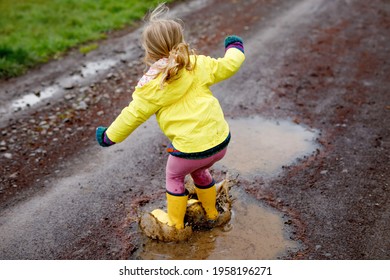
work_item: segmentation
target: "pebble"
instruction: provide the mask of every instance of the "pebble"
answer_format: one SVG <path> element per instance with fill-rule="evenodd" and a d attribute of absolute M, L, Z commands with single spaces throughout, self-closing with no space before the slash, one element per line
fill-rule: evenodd
<path fill-rule="evenodd" d="M 115 74 L 111 72 L 107 75 L 107 79 L 111 79 L 111 78 L 115 77 Z"/>
<path fill-rule="evenodd" d="M 3 156 L 8 159 L 12 159 L 13 157 L 11 153 L 4 153 Z"/>
<path fill-rule="evenodd" d="M 328 173 L 328 170 L 323 170 L 319 173 L 322 175 L 324 175 Z"/>
<path fill-rule="evenodd" d="M 8 177 L 11 179 L 16 179 L 18 176 L 18 172 L 16 172 L 12 174 Z"/>
<path fill-rule="evenodd" d="M 72 94 L 67 94 L 64 96 L 65 100 L 70 100 L 74 98 L 76 96 Z"/>
<path fill-rule="evenodd" d="M 76 109 L 81 110 L 86 110 L 88 107 L 87 103 L 84 101 L 80 101 L 78 105 L 77 104 Z"/>
<path fill-rule="evenodd" d="M 74 81 L 70 80 L 64 80 L 60 82 L 60 85 L 63 89 L 68 90 L 72 89 L 76 86 L 75 85 Z"/>

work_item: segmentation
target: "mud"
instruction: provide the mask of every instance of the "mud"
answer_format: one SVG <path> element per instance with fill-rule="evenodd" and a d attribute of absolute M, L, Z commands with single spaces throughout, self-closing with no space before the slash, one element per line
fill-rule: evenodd
<path fill-rule="evenodd" d="M 224 226 L 202 231 L 194 231 L 190 238 L 187 242 L 171 243 L 164 243 L 147 239 L 141 241 L 144 245 L 132 255 L 132 259 L 151 260 L 165 259 L 170 260 L 189 260 L 193 259 L 210 260 L 216 260 L 231 259 L 235 260 L 272 259 L 277 259 L 295 251 L 299 251 L 301 247 L 299 243 L 290 239 L 286 230 L 286 224 L 288 220 L 276 210 L 263 203 L 259 203 L 240 189 L 232 187 L 231 194 L 233 200 L 232 217 L 228 224 Z"/>
<path fill-rule="evenodd" d="M 186 23 L 188 41 L 201 53 L 217 56 L 223 54 L 223 37 L 234 32 L 244 37 L 247 59 L 244 66 L 235 77 L 213 88 L 233 128 L 236 119 L 258 119 L 264 126 L 264 119 L 284 127 L 285 122 L 316 142 L 315 146 L 303 147 L 299 155 L 293 155 L 274 171 L 266 174 L 241 163 L 232 169 L 246 168 L 251 174 L 239 171 L 237 188 L 256 201 L 244 216 L 258 215 L 264 217 L 266 213 L 256 209 L 260 204 L 283 218 L 284 237 L 300 244 L 299 249 L 269 254 L 266 258 L 301 259 L 390 259 L 389 163 L 390 155 L 389 105 L 389 49 L 390 7 L 388 1 L 285 1 L 279 0 L 215 1 L 186 1 L 179 3 L 176 10 Z M 102 150 L 94 143 L 94 130 L 97 125 L 108 125 L 130 100 L 132 90 L 143 69 L 141 61 L 142 52 L 136 39 L 138 31 L 135 27 L 109 35 L 108 40 L 102 42 L 99 49 L 84 56 L 73 51 L 59 59 L 33 69 L 23 77 L 0 82 L 1 115 L 0 166 L 0 259 L 130 259 L 142 256 L 142 248 L 147 242 L 137 226 L 139 211 L 143 206 L 164 202 L 164 173 L 166 140 L 152 119 L 121 145 Z M 79 76 L 82 68 L 90 62 L 100 62 L 115 57 L 120 63 L 73 84 L 59 82 Z M 193 258 L 220 258 L 222 251 L 216 244 L 235 229 L 234 224 L 231 232 L 211 233 L 215 237 L 210 244 L 203 239 L 193 247 L 211 245 L 204 255 L 188 253 Z M 8 106 L 27 94 L 42 95 L 52 86 L 60 86 L 60 92 L 29 106 L 19 103 L 20 110 Z M 182 255 L 174 256 L 157 247 L 149 258 L 186 258 Z M 213 171 L 216 180 L 222 180 L 230 169 L 222 162 Z M 264 168 L 273 165 L 257 157 L 250 160 Z M 256 249 L 251 252 L 258 253 L 259 242 L 249 241 Z M 280 226 L 280 219 L 270 219 L 269 223 Z M 232 144 L 232 155 L 241 155 Z M 259 230 L 251 227 L 246 233 Z M 238 142 L 241 131 L 234 136 Z"/>
<path fill-rule="evenodd" d="M 218 212 L 218 216 L 215 220 L 211 221 L 207 218 L 205 209 L 202 206 L 202 204 L 197 195 L 193 181 L 188 177 L 186 181 L 186 191 L 189 195 L 185 198 L 187 203 L 184 219 L 184 223 L 183 228 L 178 228 L 168 225 L 168 213 L 159 207 L 155 209 L 143 210 L 144 214 L 142 214 L 139 220 L 139 227 L 145 236 L 151 239 L 167 243 L 183 243 L 191 238 L 195 233 L 195 231 L 208 230 L 215 228 L 223 227 L 231 220 L 232 212 L 232 201 L 230 193 L 231 188 L 235 181 L 226 178 L 221 182 L 216 185 L 216 209 Z"/>

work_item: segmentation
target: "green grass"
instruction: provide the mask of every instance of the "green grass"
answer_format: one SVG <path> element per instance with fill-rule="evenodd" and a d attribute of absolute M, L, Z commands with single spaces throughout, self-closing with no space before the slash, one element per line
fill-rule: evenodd
<path fill-rule="evenodd" d="M 157 5 L 162 0 L 0 0 L 0 78 L 6 78 L 21 75 L 31 66 L 47 61 L 72 47 L 88 42 L 104 38 L 107 32 L 125 27 L 142 18 L 147 10 Z M 98 47 L 92 43 L 85 47 L 81 47 L 80 51 L 85 53 Z"/>
<path fill-rule="evenodd" d="M 98 48 L 99 45 L 96 43 L 90 43 L 92 44 L 85 45 L 80 47 L 79 49 L 80 53 L 85 54 L 86 54 Z"/>

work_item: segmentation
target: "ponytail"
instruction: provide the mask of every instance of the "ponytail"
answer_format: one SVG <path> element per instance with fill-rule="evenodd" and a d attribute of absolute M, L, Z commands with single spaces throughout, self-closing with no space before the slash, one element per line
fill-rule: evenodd
<path fill-rule="evenodd" d="M 184 68 L 189 71 L 193 70 L 193 66 L 190 59 L 190 55 L 192 51 L 189 50 L 189 45 L 183 42 L 173 48 L 169 53 L 167 64 L 165 69 L 162 69 L 162 75 L 160 83 L 161 89 L 167 81 L 168 82 L 174 79 L 179 71 Z"/>
<path fill-rule="evenodd" d="M 160 68 L 162 75 L 160 83 L 160 87 L 163 88 L 165 83 L 168 83 L 174 79 L 180 70 L 184 68 L 189 71 L 193 70 L 194 66 L 191 62 L 190 57 L 194 52 L 184 40 L 182 25 L 176 20 L 165 18 L 169 10 L 164 4 L 160 4 L 150 15 L 146 26 L 144 30 L 142 44 L 145 50 L 145 64 L 150 65 L 162 58 L 167 58 L 167 66 Z"/>

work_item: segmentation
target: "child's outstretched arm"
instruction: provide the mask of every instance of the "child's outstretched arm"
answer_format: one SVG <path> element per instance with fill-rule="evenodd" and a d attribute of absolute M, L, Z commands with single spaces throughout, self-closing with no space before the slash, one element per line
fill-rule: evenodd
<path fill-rule="evenodd" d="M 233 35 L 225 38 L 224 44 L 225 48 L 225 54 L 223 58 L 215 59 L 211 59 L 209 61 L 212 74 L 209 84 L 214 84 L 226 79 L 234 75 L 240 68 L 245 59 L 244 48 L 243 40 L 237 36 Z"/>
<path fill-rule="evenodd" d="M 133 99 L 128 106 L 124 108 L 119 116 L 115 120 L 108 128 L 104 127 L 98 127 L 96 131 L 96 139 L 102 147 L 107 147 L 117 143 L 121 142 L 125 139 L 140 125 L 156 113 L 159 108 L 158 106 L 149 102 L 137 94 L 135 92 L 133 95 Z"/>

